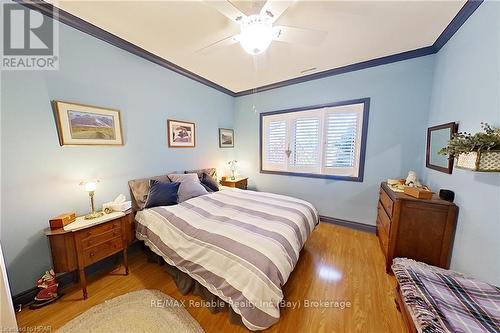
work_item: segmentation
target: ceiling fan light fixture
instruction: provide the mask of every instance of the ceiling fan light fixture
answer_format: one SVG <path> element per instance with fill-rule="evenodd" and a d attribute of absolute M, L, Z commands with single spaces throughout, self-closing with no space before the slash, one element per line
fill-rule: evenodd
<path fill-rule="evenodd" d="M 269 46 L 273 39 L 274 35 L 272 24 L 267 17 L 264 17 L 260 15 L 251 15 L 244 19 L 241 25 L 240 43 L 245 52 L 252 55 L 257 55 L 265 51 Z"/>

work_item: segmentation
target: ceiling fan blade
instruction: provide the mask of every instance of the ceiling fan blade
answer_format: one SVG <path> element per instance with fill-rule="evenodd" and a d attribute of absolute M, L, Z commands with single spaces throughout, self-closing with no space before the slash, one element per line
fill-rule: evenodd
<path fill-rule="evenodd" d="M 239 35 L 234 35 L 223 39 L 213 43 L 198 50 L 195 52 L 197 53 L 205 55 L 210 53 L 220 48 L 225 46 L 229 46 L 239 42 L 239 39 L 240 35 L 238 34 Z"/>
<path fill-rule="evenodd" d="M 272 24 L 273 23 L 274 23 L 296 0 L 290 0 L 286 1 L 282 0 L 268 0 L 265 4 L 261 10 L 260 14 L 263 15 L 267 15 L 270 19 Z"/>
<path fill-rule="evenodd" d="M 246 17 L 246 15 L 244 14 L 230 2 L 228 1 L 222 1 L 204 0 L 205 3 L 215 9 L 228 18 L 234 22 L 239 24 L 244 17 Z"/>
<path fill-rule="evenodd" d="M 317 46 L 321 44 L 325 39 L 328 33 L 325 31 L 316 30 L 299 28 L 286 26 L 273 26 L 274 34 L 274 40 L 289 43 L 294 43 L 307 45 L 312 46 Z"/>

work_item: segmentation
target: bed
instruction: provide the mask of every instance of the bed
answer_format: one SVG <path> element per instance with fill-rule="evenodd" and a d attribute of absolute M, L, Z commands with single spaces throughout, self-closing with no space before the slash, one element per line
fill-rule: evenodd
<path fill-rule="evenodd" d="M 439 268 L 409 259 L 403 258 L 396 258 L 393 262 L 392 269 L 397 280 L 396 303 L 410 332 L 437 333 L 457 333 L 461 332 L 474 333 L 490 332 L 495 333 L 500 331 L 500 288 L 474 279 L 468 278 L 461 274 L 456 272 Z"/>
<path fill-rule="evenodd" d="M 283 299 L 282 287 L 286 283 L 298 260 L 300 251 L 309 236 L 319 222 L 318 211 L 309 203 L 299 199 L 275 194 L 236 189 L 224 189 L 187 200 L 177 205 L 150 208 L 141 210 L 136 213 L 136 236 L 169 265 L 180 271 L 184 277 L 195 280 L 204 290 L 226 303 L 249 330 L 262 330 L 271 326 L 280 319 L 280 304 Z"/>

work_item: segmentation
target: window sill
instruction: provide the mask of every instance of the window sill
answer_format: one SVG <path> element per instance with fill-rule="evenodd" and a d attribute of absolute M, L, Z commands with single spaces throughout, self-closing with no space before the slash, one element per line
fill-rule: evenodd
<path fill-rule="evenodd" d="M 358 182 L 363 182 L 363 176 L 361 175 L 357 177 L 346 176 L 332 175 L 319 174 L 307 173 L 289 172 L 285 171 L 278 171 L 262 170 L 261 168 L 260 173 L 265 174 L 271 174 L 289 176 L 301 177 L 312 178 L 327 179 L 338 180 Z"/>

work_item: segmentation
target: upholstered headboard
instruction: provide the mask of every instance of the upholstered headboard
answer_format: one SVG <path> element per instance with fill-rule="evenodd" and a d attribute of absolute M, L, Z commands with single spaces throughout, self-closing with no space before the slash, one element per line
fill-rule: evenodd
<path fill-rule="evenodd" d="M 136 179 L 128 181 L 130 191 L 130 195 L 132 203 L 132 208 L 134 212 L 143 209 L 149 190 L 149 180 L 153 179 L 164 182 L 170 182 L 170 180 L 167 175 L 154 176 L 148 178 Z M 182 172 L 170 172 L 167 174 L 176 173 L 196 173 L 201 180 L 203 173 L 206 173 L 213 178 L 217 180 L 216 168 L 206 168 L 204 169 L 187 170 Z"/>

